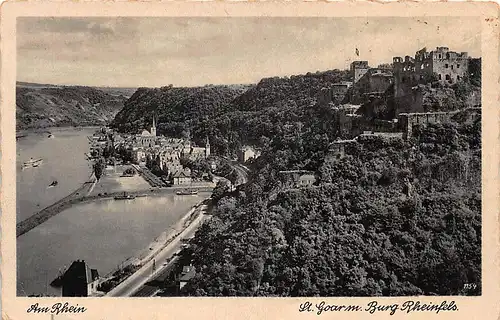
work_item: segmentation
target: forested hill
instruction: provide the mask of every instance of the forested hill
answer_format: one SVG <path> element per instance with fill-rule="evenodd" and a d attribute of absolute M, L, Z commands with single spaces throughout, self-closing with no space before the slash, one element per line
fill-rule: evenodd
<path fill-rule="evenodd" d="M 158 120 L 158 133 L 179 136 L 188 129 L 196 143 L 203 143 L 208 135 L 212 148 L 219 154 L 232 154 L 244 144 L 265 145 L 275 136 L 310 119 L 311 108 L 315 107 L 318 94 L 322 88 L 339 81 L 348 79 L 348 71 L 334 70 L 287 77 L 278 77 L 262 79 L 256 86 L 210 86 L 190 88 L 167 87 L 156 89 L 141 88 L 127 102 L 124 109 L 116 116 L 112 126 L 123 132 L 137 132 L 144 128 L 149 128 L 154 112 Z"/>
<path fill-rule="evenodd" d="M 223 115 L 206 126 L 214 131 L 209 133 L 214 139 L 216 151 L 223 154 L 232 153 L 243 145 L 248 144 L 263 147 L 267 144 L 276 136 L 280 136 L 298 130 L 311 120 L 311 113 L 316 113 L 318 95 L 321 89 L 339 81 L 349 79 L 348 71 L 333 70 L 324 72 L 310 73 L 288 77 L 263 78 L 256 86 L 250 89 L 232 101 Z"/>
<path fill-rule="evenodd" d="M 205 135 L 199 137 L 204 123 L 215 118 L 224 111 L 227 106 L 231 101 L 249 88 L 251 86 L 241 85 L 228 86 L 222 85 L 209 85 L 201 87 L 176 87 L 168 86 L 160 88 L 139 88 L 126 103 L 124 108 L 117 114 L 112 124 L 118 131 L 131 133 L 138 132 L 144 129 L 149 129 L 154 115 L 157 121 L 157 133 L 172 136 L 180 136 L 189 133 L 195 138 L 201 138 L 198 142 L 205 141 Z"/>
<path fill-rule="evenodd" d="M 106 88 L 107 92 L 92 87 L 44 85 L 24 83 L 18 83 L 16 90 L 16 128 L 17 130 L 55 126 L 98 126 L 105 125 L 112 121 L 117 112 L 122 109 L 127 98 L 122 94 L 126 94 L 127 90 L 115 91 L 111 88 Z"/>
<path fill-rule="evenodd" d="M 298 107 L 307 106 L 316 99 L 321 89 L 339 81 L 350 79 L 348 71 L 331 70 L 329 71 L 312 73 L 308 73 L 304 75 L 295 75 L 288 77 L 280 77 L 264 78 L 253 88 L 249 90 L 234 100 L 231 106 L 233 110 L 246 111 L 261 111 L 271 107 L 276 108 L 285 107 Z"/>
<path fill-rule="evenodd" d="M 464 291 L 464 283 L 481 283 L 481 119 L 473 123 L 437 124 L 415 129 L 413 137 L 408 141 L 376 137 L 363 137 L 347 149 L 345 158 L 326 157 L 324 153 L 328 140 L 325 135 L 317 134 L 290 136 L 273 141 L 253 166 L 249 183 L 239 191 L 223 196 L 218 190 L 213 218 L 203 225 L 181 257 L 196 268 L 196 277 L 183 288 L 182 295 L 235 296 L 377 296 L 481 294 L 481 289 Z M 299 189 L 289 188 L 282 184 L 278 171 L 284 167 L 300 168 L 306 165 L 317 168 L 318 185 Z M 309 162 L 310 157 L 319 158 L 313 163 Z"/>

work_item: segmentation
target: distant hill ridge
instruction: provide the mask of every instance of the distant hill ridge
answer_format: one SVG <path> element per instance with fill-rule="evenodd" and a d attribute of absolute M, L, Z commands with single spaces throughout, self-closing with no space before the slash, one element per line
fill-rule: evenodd
<path fill-rule="evenodd" d="M 56 126 L 93 126 L 106 125 L 113 119 L 117 112 L 123 108 L 124 103 L 131 94 L 132 89 L 124 88 L 105 88 L 99 89 L 91 87 L 81 86 L 64 86 L 18 82 L 16 86 L 16 130 L 33 129 Z"/>
<path fill-rule="evenodd" d="M 66 85 L 46 84 L 26 82 L 18 81 L 16 83 L 16 87 L 31 88 L 35 89 L 44 88 L 92 88 L 106 92 L 112 95 L 122 95 L 128 98 L 133 95 L 133 93 L 138 89 L 135 87 L 109 87 L 105 86 L 103 87 L 95 86 L 73 85 Z"/>

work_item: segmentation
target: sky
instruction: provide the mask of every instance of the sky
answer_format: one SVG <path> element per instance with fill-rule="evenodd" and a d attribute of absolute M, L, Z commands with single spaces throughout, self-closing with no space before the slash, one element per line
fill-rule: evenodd
<path fill-rule="evenodd" d="M 235 84 L 256 83 L 263 77 L 287 76 L 334 69 L 348 69 L 352 60 L 368 60 L 371 66 L 391 62 L 394 56 L 414 55 L 417 50 L 427 46 L 429 51 L 438 46 L 447 46 L 453 51 L 468 51 L 470 56 L 479 57 L 481 49 L 479 17 L 423 17 L 333 18 L 221 17 L 186 17 L 52 18 L 23 17 L 17 19 L 17 81 L 51 84 L 126 87 L 194 86 L 213 84 Z"/>

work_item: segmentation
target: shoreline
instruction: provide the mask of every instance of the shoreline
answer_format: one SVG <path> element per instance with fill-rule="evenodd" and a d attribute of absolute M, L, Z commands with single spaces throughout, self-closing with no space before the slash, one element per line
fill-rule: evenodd
<path fill-rule="evenodd" d="M 108 272 L 103 278 L 104 279 L 112 277 L 115 272 L 128 266 L 128 265 L 141 266 L 149 262 L 162 250 L 167 246 L 184 230 L 185 230 L 196 217 L 197 209 L 211 197 L 209 196 L 200 201 L 200 202 L 192 206 L 179 220 L 165 230 L 160 234 L 150 241 L 148 245 L 142 249 L 136 252 L 130 257 L 121 262 L 119 268 L 116 268 Z M 123 283 L 128 277 L 122 280 Z"/>
<path fill-rule="evenodd" d="M 98 291 L 97 296 L 107 296 L 113 291 L 127 282 L 141 269 L 149 264 L 164 250 L 175 242 L 182 241 L 179 237 L 203 214 L 200 209 L 211 198 L 208 196 L 193 206 L 176 223 L 164 231 L 150 242 L 149 245 L 134 254 L 120 263 L 118 267 L 110 271 L 100 279 L 100 284 L 106 283 L 107 281 L 116 280 L 117 274 L 127 269 L 133 270 L 120 279 L 105 291 Z M 162 265 L 158 265 L 159 269 L 161 269 Z"/>
<path fill-rule="evenodd" d="M 46 127 L 32 128 L 16 129 L 16 137 L 20 136 L 24 136 L 28 134 L 35 133 L 48 133 L 54 131 L 60 131 L 70 129 L 80 130 L 89 129 L 97 129 L 103 127 L 99 125 L 86 125 L 84 126 L 52 126 Z"/>
<path fill-rule="evenodd" d="M 78 194 L 85 191 L 86 187 L 90 185 L 89 190 L 93 188 L 92 186 L 96 184 L 96 180 L 93 172 L 92 172 L 86 182 L 82 183 L 79 187 L 66 196 L 60 199 L 54 203 L 40 210 L 29 217 L 21 221 L 16 224 L 16 238 L 17 238 L 35 228 L 48 220 L 54 216 L 75 204 L 79 202 L 79 198 L 83 198 Z M 78 196 L 78 197 L 74 198 L 72 197 Z"/>

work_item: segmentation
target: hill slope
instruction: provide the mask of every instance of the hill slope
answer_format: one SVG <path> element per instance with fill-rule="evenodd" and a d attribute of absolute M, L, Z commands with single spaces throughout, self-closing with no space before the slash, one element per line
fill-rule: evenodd
<path fill-rule="evenodd" d="M 159 88 L 139 88 L 126 103 L 124 108 L 116 116 L 111 125 L 118 131 L 132 133 L 150 127 L 153 115 L 157 118 L 157 129 L 159 134 L 178 136 L 195 131 L 200 127 L 200 123 L 207 120 L 216 118 L 227 106 L 232 100 L 248 89 L 248 86 L 227 86 L 223 85 L 217 86 L 210 85 L 201 87 L 174 87 L 170 86 Z M 198 133 L 192 135 L 204 141 L 205 136 L 200 138 Z"/>
<path fill-rule="evenodd" d="M 188 248 L 182 252 L 180 259 L 196 267 L 196 277 L 182 289 L 181 295 L 218 296 L 397 296 L 424 295 L 479 295 L 482 289 L 464 291 L 464 283 L 481 283 L 481 119 L 473 123 L 436 124 L 417 129 L 410 141 L 388 140 L 377 137 L 362 139 L 346 151 L 346 157 L 340 159 L 325 157 L 318 167 L 319 180 L 315 186 L 298 189 L 285 188 L 280 184 L 278 171 L 281 164 L 311 157 L 305 150 L 320 146 L 317 141 L 297 137 L 292 144 L 303 148 L 284 148 L 277 144 L 264 151 L 254 164 L 249 183 L 238 191 L 218 199 L 211 219 L 201 227 Z M 324 147 L 317 147 L 317 154 Z"/>
<path fill-rule="evenodd" d="M 104 125 L 110 122 L 114 117 L 118 111 L 122 109 L 127 98 L 118 91 L 118 94 L 111 94 L 95 88 L 89 87 L 74 86 L 28 85 L 20 83 L 16 89 L 16 130 L 35 128 L 39 128 L 53 126 L 79 126 Z"/>

